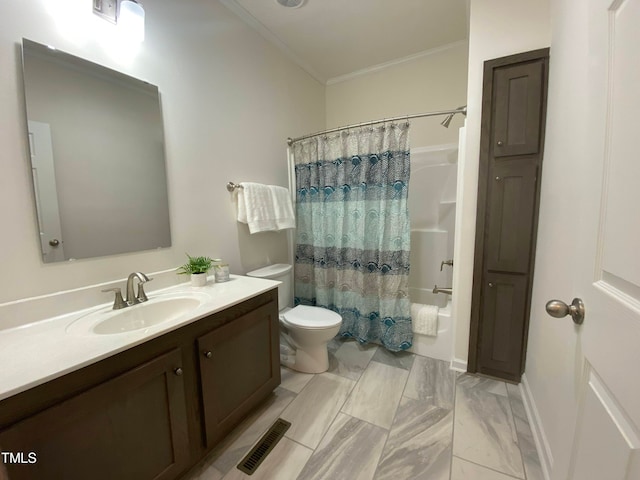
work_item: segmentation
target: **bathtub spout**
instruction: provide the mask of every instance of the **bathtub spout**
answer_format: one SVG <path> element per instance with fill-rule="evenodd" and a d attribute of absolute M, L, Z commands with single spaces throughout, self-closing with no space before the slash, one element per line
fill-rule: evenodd
<path fill-rule="evenodd" d="M 450 295 L 452 295 L 452 287 L 445 288 L 441 288 L 436 285 L 435 284 L 433 291 L 432 291 L 434 294 L 443 293 Z"/>

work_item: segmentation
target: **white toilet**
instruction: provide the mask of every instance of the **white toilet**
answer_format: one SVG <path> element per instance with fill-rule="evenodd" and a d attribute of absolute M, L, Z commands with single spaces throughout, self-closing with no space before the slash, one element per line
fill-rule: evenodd
<path fill-rule="evenodd" d="M 281 355 L 281 363 L 288 367 L 304 373 L 321 373 L 326 371 L 329 365 L 328 358 L 327 343 L 339 332 L 342 322 L 342 317 L 335 312 L 321 307 L 299 305 L 291 309 L 292 297 L 292 266 L 288 264 L 274 264 L 247 273 L 247 276 L 271 279 L 283 282 L 278 288 L 278 297 L 280 313 L 279 317 L 282 331 L 286 339 L 295 349 L 295 355 Z"/>

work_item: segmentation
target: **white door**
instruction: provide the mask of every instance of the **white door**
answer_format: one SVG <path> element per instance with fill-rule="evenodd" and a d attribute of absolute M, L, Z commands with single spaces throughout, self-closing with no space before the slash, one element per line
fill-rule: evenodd
<path fill-rule="evenodd" d="M 38 223 L 43 259 L 45 263 L 65 260 L 61 232 L 61 224 L 59 212 L 50 125 L 42 122 L 28 121 L 31 162 Z"/>
<path fill-rule="evenodd" d="M 640 143 L 640 120 L 640 0 L 589 0 L 589 84 L 587 141 L 589 158 L 584 161 L 589 170 L 587 183 L 581 186 L 588 193 L 580 206 L 582 223 L 575 233 L 583 264 L 576 266 L 575 294 L 584 300 L 586 315 L 583 325 L 577 328 L 585 361 L 579 398 L 580 405 L 573 447 L 570 478 L 574 480 L 640 480 Z"/>

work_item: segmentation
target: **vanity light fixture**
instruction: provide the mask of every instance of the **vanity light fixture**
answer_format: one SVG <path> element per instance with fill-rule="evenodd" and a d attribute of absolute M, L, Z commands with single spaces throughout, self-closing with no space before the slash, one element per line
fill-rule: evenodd
<path fill-rule="evenodd" d="M 145 13 L 141 4 L 135 0 L 93 0 L 93 12 L 99 16 L 117 25 L 118 28 L 127 39 L 133 42 L 143 42 L 145 33 Z"/>
<path fill-rule="evenodd" d="M 145 31 L 145 13 L 141 4 L 134 0 L 121 0 L 120 2 L 118 18 L 118 26 L 131 41 L 135 41 L 140 43 L 144 41 Z"/>

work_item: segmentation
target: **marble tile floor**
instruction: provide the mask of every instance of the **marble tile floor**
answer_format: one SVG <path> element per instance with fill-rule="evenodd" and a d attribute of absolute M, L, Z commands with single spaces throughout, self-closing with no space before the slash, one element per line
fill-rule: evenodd
<path fill-rule="evenodd" d="M 519 388 L 499 381 L 450 371 L 446 362 L 403 352 L 394 354 L 379 346 L 362 346 L 352 341 L 333 340 L 329 345 L 330 367 L 328 372 L 316 375 L 299 373 L 283 367 L 281 384 L 263 404 L 253 412 L 212 452 L 204 463 L 186 476 L 184 480 L 254 479 L 261 480 L 414 480 L 544 480 Z M 278 417 L 293 422 L 285 436 L 250 477 L 238 470 L 236 465 Z"/>

